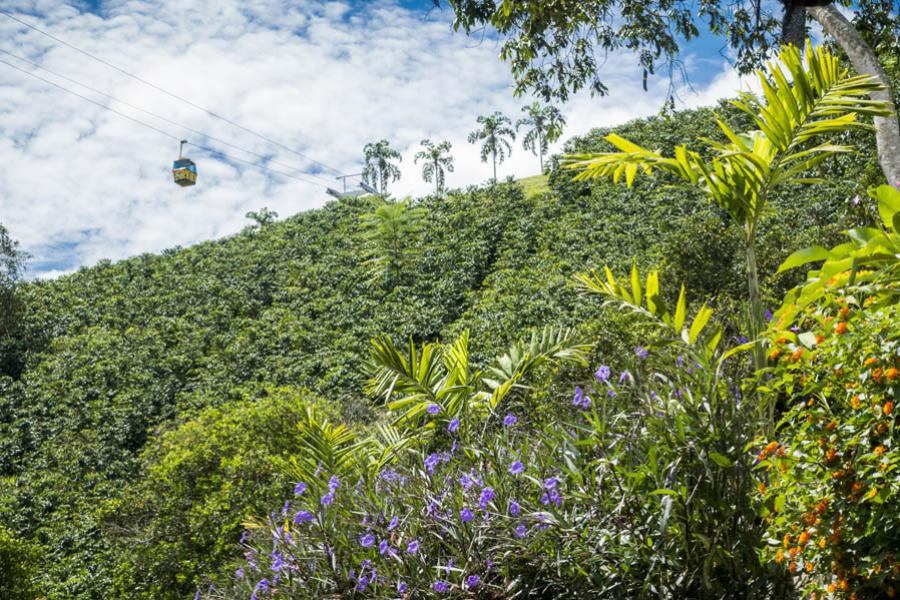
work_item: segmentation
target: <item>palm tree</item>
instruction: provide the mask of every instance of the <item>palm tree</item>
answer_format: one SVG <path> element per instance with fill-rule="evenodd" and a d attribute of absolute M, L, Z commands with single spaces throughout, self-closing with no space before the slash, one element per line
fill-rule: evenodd
<path fill-rule="evenodd" d="M 757 369 L 766 365 L 760 335 L 764 331 L 763 306 L 760 291 L 755 246 L 760 221 L 772 211 L 767 198 L 777 187 L 821 183 L 810 172 L 835 154 L 853 152 L 853 147 L 832 143 L 830 139 L 852 130 L 872 130 L 872 126 L 860 121 L 858 116 L 884 116 L 891 113 L 888 103 L 868 99 L 869 94 L 883 89 L 874 76 L 854 76 L 839 65 L 837 57 L 823 47 L 814 48 L 808 41 L 805 54 L 793 45 L 785 46 L 777 57 L 788 73 L 777 63 L 771 63 L 767 72 L 760 72 L 760 85 L 764 92 L 763 98 L 745 92 L 732 104 L 753 119 L 760 129 L 742 134 L 734 133 L 723 121 L 717 121 L 729 143 L 711 143 L 713 158 L 679 145 L 671 158 L 641 147 L 615 134 L 605 137 L 619 151 L 566 157 L 568 167 L 582 171 L 575 180 L 610 178 L 616 183 L 624 177 L 626 185 L 631 186 L 639 172 L 649 174 L 656 169 L 669 173 L 702 190 L 710 200 L 729 213 L 744 235 L 750 308 L 749 330 L 754 341 L 754 362 Z"/>
<path fill-rule="evenodd" d="M 515 132 L 512 128 L 512 123 L 510 119 L 498 111 L 489 116 L 479 116 L 477 122 L 482 125 L 481 129 L 471 133 L 468 138 L 469 143 L 474 144 L 483 141 L 481 149 L 481 162 L 487 162 L 490 156 L 493 160 L 493 180 L 497 181 L 497 162 L 502 163 L 512 150 L 510 141 L 505 138 L 515 139 Z"/>
<path fill-rule="evenodd" d="M 367 264 L 371 281 L 383 280 L 389 290 L 393 288 L 399 281 L 407 265 L 416 254 L 416 244 L 424 225 L 426 214 L 425 208 L 412 206 L 409 198 L 398 202 L 387 202 L 378 206 L 370 213 L 361 216 L 362 236 L 367 246 Z"/>
<path fill-rule="evenodd" d="M 414 163 L 417 164 L 420 159 L 424 161 L 422 174 L 425 181 L 430 182 L 434 179 L 436 187 L 436 194 L 440 196 L 444 187 L 445 179 L 445 171 L 450 172 L 454 172 L 454 159 L 449 153 L 452 147 L 449 141 L 444 141 L 436 145 L 432 143 L 429 139 L 425 139 L 420 143 L 425 149 L 419 152 L 415 156 Z"/>
<path fill-rule="evenodd" d="M 527 127 L 528 129 L 523 140 L 523 148 L 539 155 L 541 174 L 544 172 L 543 156 L 548 150 L 549 143 L 555 142 L 562 135 L 562 129 L 565 124 L 565 119 L 557 108 L 553 106 L 543 106 L 537 102 L 522 108 L 527 116 L 516 123 L 517 132 L 521 127 Z"/>
<path fill-rule="evenodd" d="M 402 161 L 400 153 L 392 148 L 387 140 L 382 140 L 376 143 L 369 143 L 364 147 L 365 165 L 362 176 L 364 182 L 377 188 L 382 195 L 387 195 L 387 184 L 400 178 L 400 170 L 392 161 Z"/>

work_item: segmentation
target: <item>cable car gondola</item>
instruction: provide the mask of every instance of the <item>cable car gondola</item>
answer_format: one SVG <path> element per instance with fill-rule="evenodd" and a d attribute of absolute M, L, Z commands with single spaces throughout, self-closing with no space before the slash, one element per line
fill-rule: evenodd
<path fill-rule="evenodd" d="M 196 166 L 194 162 L 188 158 L 183 157 L 183 148 L 188 140 L 182 140 L 180 144 L 179 159 L 173 162 L 173 175 L 175 183 L 183 187 L 192 186 L 196 184 L 198 174 Z"/>

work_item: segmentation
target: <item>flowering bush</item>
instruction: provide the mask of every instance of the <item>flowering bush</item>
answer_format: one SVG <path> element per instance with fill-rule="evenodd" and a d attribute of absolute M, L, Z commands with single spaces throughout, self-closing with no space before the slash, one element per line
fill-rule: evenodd
<path fill-rule="evenodd" d="M 657 343 L 640 346 L 615 370 L 603 364 L 566 396 L 540 408 L 556 418 L 538 421 L 504 410 L 508 397 L 484 414 L 478 411 L 449 412 L 440 398 L 462 408 L 485 396 L 472 384 L 462 399 L 458 381 L 472 381 L 471 373 L 446 380 L 428 375 L 433 387 L 417 386 L 414 402 L 388 402 L 402 419 L 413 419 L 414 440 L 395 441 L 386 462 L 384 449 L 354 441 L 340 427 L 321 424 L 321 440 L 330 436 L 332 451 L 314 443 L 297 472 L 303 474 L 290 499 L 263 522 L 252 524 L 243 539 L 245 558 L 230 582 L 218 585 L 209 594 L 221 598 L 396 597 L 638 597 L 649 594 L 667 597 L 718 598 L 722 589 L 776 597 L 778 576 L 764 570 L 757 558 L 762 531 L 750 499 L 752 459 L 745 452 L 756 407 L 718 377 L 725 367 L 718 349 L 719 328 L 704 329 L 711 312 L 704 307 L 693 321 L 685 320 L 684 296 L 674 314 L 661 317 L 666 332 Z M 362 457 L 346 458 L 352 448 L 364 448 Z M 408 399 L 413 387 L 409 381 L 399 395 Z M 374 369 L 379 380 L 386 380 L 383 368 Z M 422 406 L 411 418 L 409 407 Z"/>
<path fill-rule="evenodd" d="M 897 405 L 900 388 L 900 310 L 895 293 L 878 294 L 870 287 L 855 287 L 829 293 L 799 315 L 797 327 L 773 334 L 771 387 L 782 391 L 787 409 L 774 440 L 768 440 L 759 452 L 760 490 L 771 538 L 765 557 L 788 571 L 811 597 L 862 598 L 896 597 L 900 590 L 900 437 L 897 427 Z"/>

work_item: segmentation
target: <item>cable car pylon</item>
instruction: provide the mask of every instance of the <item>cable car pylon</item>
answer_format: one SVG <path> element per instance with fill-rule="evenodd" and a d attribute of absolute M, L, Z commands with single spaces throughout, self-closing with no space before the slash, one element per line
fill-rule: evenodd
<path fill-rule="evenodd" d="M 339 175 L 335 179 L 342 181 L 343 187 L 343 192 L 331 188 L 327 188 L 326 193 L 334 197 L 339 199 L 343 197 L 358 197 L 367 194 L 377 195 L 378 191 L 361 180 L 358 189 L 347 190 L 347 178 L 360 177 L 362 173 Z"/>

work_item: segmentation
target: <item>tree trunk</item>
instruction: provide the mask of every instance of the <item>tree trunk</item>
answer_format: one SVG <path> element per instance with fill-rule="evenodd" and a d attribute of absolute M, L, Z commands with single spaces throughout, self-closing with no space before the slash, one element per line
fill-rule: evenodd
<path fill-rule="evenodd" d="M 497 167 L 496 152 L 494 152 L 492 156 L 493 156 L 493 180 L 496 184 L 497 178 Z"/>
<path fill-rule="evenodd" d="M 826 33 L 833 37 L 848 56 L 857 73 L 875 76 L 886 89 L 882 91 L 871 94 L 872 100 L 887 101 L 896 112 L 896 106 L 892 99 L 890 81 L 876 54 L 850 22 L 832 5 L 825 6 L 807 6 L 807 13 L 820 24 Z M 878 117 L 874 119 L 878 157 L 881 168 L 889 184 L 900 188 L 900 123 L 895 112 L 891 117 Z"/>
<path fill-rule="evenodd" d="M 541 175 L 545 174 L 544 173 L 544 141 L 541 135 L 541 131 L 542 130 L 538 129 L 538 155 L 541 165 Z"/>
<path fill-rule="evenodd" d="M 787 44 L 792 44 L 799 48 L 803 48 L 807 35 L 806 26 L 806 9 L 804 5 L 797 0 L 782 0 L 784 7 L 784 12 L 782 24 L 782 43 Z"/>

